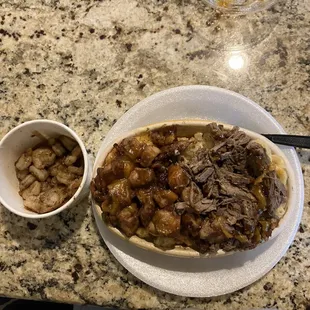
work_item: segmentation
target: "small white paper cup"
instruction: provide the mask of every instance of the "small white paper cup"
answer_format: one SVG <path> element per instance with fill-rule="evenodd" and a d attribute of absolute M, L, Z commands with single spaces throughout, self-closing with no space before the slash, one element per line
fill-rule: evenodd
<path fill-rule="evenodd" d="M 20 216 L 28 218 L 45 218 L 56 214 L 66 209 L 70 206 L 76 205 L 78 202 L 88 194 L 92 171 L 90 159 L 89 158 L 85 147 L 83 143 L 76 133 L 68 127 L 61 123 L 49 120 L 34 120 L 32 121 L 26 122 L 14 128 L 4 136 L 0 143 L 0 202 L 10 211 Z M 60 135 L 65 135 L 75 140 L 81 148 L 84 160 L 84 172 L 81 184 L 71 199 L 57 209 L 44 214 L 39 214 L 25 209 L 22 198 L 19 194 L 19 184 L 15 170 L 15 163 L 22 153 L 28 148 L 33 147 L 42 141 L 38 137 L 33 135 L 36 130 L 45 136 L 50 137 L 56 137 Z"/>

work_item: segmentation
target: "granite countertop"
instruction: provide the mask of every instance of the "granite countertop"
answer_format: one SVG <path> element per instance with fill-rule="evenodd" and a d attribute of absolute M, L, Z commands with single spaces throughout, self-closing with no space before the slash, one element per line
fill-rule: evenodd
<path fill-rule="evenodd" d="M 46 118 L 63 122 L 78 133 L 86 145 L 89 153 L 94 156 L 109 129 L 122 114 L 140 100 L 160 90 L 180 85 L 199 84 L 214 85 L 236 91 L 254 100 L 268 111 L 292 134 L 310 134 L 310 106 L 309 101 L 310 79 L 310 5 L 308 0 L 290 0 L 261 15 L 263 22 L 254 23 L 250 39 L 241 42 L 229 33 L 233 28 L 229 23 L 237 22 L 211 9 L 201 0 L 90 0 L 77 1 L 55 0 L 1 0 L 0 8 L 0 138 L 16 125 L 28 120 Z M 252 285 L 230 295 L 209 299 L 182 298 L 161 292 L 146 285 L 127 272 L 110 254 L 97 232 L 88 201 L 84 200 L 80 205 L 56 216 L 38 221 L 19 218 L 0 205 L 0 296 L 50 300 L 69 303 L 85 303 L 126 308 L 163 309 L 181 309 L 191 307 L 218 309 L 247 309 L 257 307 L 277 307 L 281 309 L 310 309 L 310 265 L 308 252 L 310 239 L 310 151 L 298 151 L 302 165 L 305 182 L 305 206 L 302 221 L 294 242 L 285 256 L 266 276 Z"/>

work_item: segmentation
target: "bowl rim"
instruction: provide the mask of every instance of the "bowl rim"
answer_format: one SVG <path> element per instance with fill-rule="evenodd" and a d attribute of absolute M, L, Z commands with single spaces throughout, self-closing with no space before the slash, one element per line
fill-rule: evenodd
<path fill-rule="evenodd" d="M 97 168 L 101 166 L 106 157 L 113 147 L 114 143 L 118 143 L 125 138 L 133 136 L 147 130 L 157 129 L 163 126 L 175 125 L 192 126 L 196 125 L 202 127 L 212 122 L 223 125 L 227 128 L 232 128 L 233 125 L 214 120 L 198 119 L 184 119 L 180 120 L 172 120 L 154 123 L 134 129 L 124 134 L 119 136 L 108 144 L 102 152 L 98 151 L 96 158 L 94 166 L 93 165 L 92 179 L 96 176 Z M 258 139 L 266 144 L 271 150 L 273 155 L 278 155 L 285 161 L 285 168 L 288 175 L 288 182 L 286 187 L 289 193 L 290 193 L 286 205 L 286 211 L 284 215 L 280 220 L 278 226 L 272 231 L 272 235 L 265 241 L 260 244 L 262 244 L 272 240 L 278 236 L 284 228 L 292 211 L 292 207 L 294 202 L 292 196 L 293 187 L 296 182 L 294 173 L 290 163 L 280 148 L 270 140 L 255 132 L 241 127 L 238 128 L 254 139 Z M 232 252 L 219 251 L 218 253 L 206 254 L 203 255 L 196 251 L 188 247 L 178 246 L 171 250 L 162 250 L 154 246 L 154 244 L 143 239 L 135 235 L 128 239 L 118 228 L 110 226 L 103 222 L 106 227 L 115 234 L 134 245 L 144 249 L 163 254 L 178 257 L 220 257 L 230 255 L 236 252 L 241 252 L 239 251 L 230 251 Z M 99 205 L 92 199 L 93 209 L 101 218 L 101 210 Z"/>
<path fill-rule="evenodd" d="M 17 210 L 9 205 L 3 200 L 0 195 L 0 201 L 3 206 L 13 213 L 22 217 L 27 218 L 37 219 L 44 218 L 55 215 L 59 213 L 70 206 L 78 197 L 87 181 L 87 178 L 89 167 L 88 155 L 85 147 L 82 141 L 78 135 L 70 128 L 62 123 L 53 120 L 41 119 L 37 119 L 35 120 L 27 121 L 18 125 L 4 135 L 0 142 L 0 149 L 6 140 L 10 139 L 11 135 L 22 128 L 32 124 L 48 123 L 53 125 L 57 127 L 62 127 L 65 131 L 69 132 L 79 145 L 82 151 L 84 162 L 84 170 L 83 177 L 81 183 L 75 193 L 65 204 L 58 208 L 52 211 L 42 214 L 38 214 L 34 212 L 30 213 L 22 212 Z"/>

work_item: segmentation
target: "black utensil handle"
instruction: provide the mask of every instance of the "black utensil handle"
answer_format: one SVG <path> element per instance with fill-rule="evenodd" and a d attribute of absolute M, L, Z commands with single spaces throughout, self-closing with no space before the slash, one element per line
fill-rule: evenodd
<path fill-rule="evenodd" d="M 279 144 L 297 147 L 304 148 L 310 148 L 310 136 L 305 136 L 278 134 L 263 134 L 263 136 L 264 136 L 273 142 Z"/>

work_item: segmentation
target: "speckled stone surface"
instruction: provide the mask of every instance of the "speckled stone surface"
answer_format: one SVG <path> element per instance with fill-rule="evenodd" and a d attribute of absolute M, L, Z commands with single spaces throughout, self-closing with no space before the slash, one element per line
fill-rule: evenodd
<path fill-rule="evenodd" d="M 233 45 L 229 40 L 230 22 L 199 0 L 84 0 L 80 1 L 58 0 L 1 0 L 0 8 L 0 138 L 16 125 L 31 119 L 46 118 L 63 122 L 77 132 L 85 143 L 90 154 L 94 156 L 108 130 L 122 114 L 140 100 L 160 90 L 180 85 L 199 84 L 213 85 L 233 90 L 247 96 L 269 111 L 290 134 L 310 134 L 310 106 L 309 102 L 310 80 L 310 5 L 308 0 L 290 0 L 263 14 L 264 22 L 258 21 L 252 35 L 252 46 L 240 43 L 234 51 L 229 50 Z M 195 299 L 178 297 L 158 291 L 142 283 L 130 274 L 112 257 L 97 232 L 89 204 L 86 200 L 77 207 L 52 218 L 38 221 L 21 219 L 0 206 L 0 295 L 12 297 L 51 300 L 70 303 L 86 303 L 124 308 L 165 309 L 182 309 L 193 307 L 204 309 L 247 309 L 259 307 L 272 307 L 282 309 L 310 309 L 310 262 L 309 258 L 310 228 L 310 151 L 299 151 L 305 182 L 305 207 L 301 226 L 293 244 L 284 258 L 262 279 L 250 286 L 230 295 L 211 299 Z M 271 16 L 269 25 L 267 16 Z"/>

